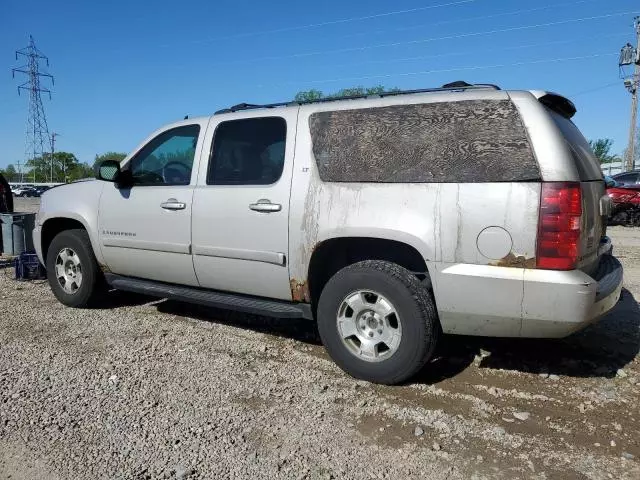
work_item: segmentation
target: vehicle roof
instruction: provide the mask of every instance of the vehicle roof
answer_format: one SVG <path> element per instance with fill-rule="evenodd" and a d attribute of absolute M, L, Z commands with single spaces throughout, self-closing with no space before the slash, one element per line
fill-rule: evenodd
<path fill-rule="evenodd" d="M 452 87 L 434 88 L 415 90 L 381 93 L 383 94 L 364 95 L 336 98 L 330 98 L 308 101 L 291 101 L 260 105 L 243 103 L 215 112 L 214 116 L 222 116 L 232 118 L 242 118 L 250 112 L 271 111 L 307 106 L 314 110 L 339 110 L 357 107 L 364 108 L 386 105 L 424 103 L 470 100 L 493 100 L 508 99 L 511 93 L 524 92 L 570 119 L 575 113 L 575 106 L 566 98 L 556 93 L 539 90 L 501 90 L 498 86 L 487 84 Z"/>

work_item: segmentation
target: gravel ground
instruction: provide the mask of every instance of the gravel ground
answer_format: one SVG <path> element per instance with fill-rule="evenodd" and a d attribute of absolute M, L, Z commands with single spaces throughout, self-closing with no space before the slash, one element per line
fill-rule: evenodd
<path fill-rule="evenodd" d="M 401 387 L 376 386 L 348 378 L 325 356 L 312 323 L 301 321 L 277 321 L 112 292 L 97 309 L 71 310 L 57 303 L 44 282 L 16 283 L 0 270 L 0 478 L 94 479 L 99 478 L 301 478 L 480 479 L 487 478 L 640 479 L 640 366 L 638 356 L 640 338 L 640 231 L 613 227 L 610 232 L 626 271 L 624 296 L 616 309 L 599 323 L 576 335 L 559 341 L 445 337 L 436 357 L 413 382 Z M 27 199 L 17 209 L 35 208 L 37 201 Z"/>
<path fill-rule="evenodd" d="M 38 211 L 40 203 L 40 198 L 20 198 L 14 197 L 14 212 L 22 212 L 33 213 Z"/>

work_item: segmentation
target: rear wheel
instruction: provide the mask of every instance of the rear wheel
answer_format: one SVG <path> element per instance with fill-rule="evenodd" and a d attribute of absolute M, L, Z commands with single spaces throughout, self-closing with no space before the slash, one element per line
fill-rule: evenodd
<path fill-rule="evenodd" d="M 322 292 L 318 307 L 318 328 L 325 347 L 332 358 L 341 368 L 354 377 L 377 383 L 395 384 L 405 381 L 418 372 L 431 357 L 435 348 L 439 334 L 439 324 L 434 302 L 430 293 L 412 273 L 396 264 L 384 261 L 363 261 L 344 268 L 331 278 Z"/>
<path fill-rule="evenodd" d="M 94 298 L 96 293 L 100 274 L 97 263 L 93 253 L 88 233 L 82 229 L 73 229 L 64 231 L 55 236 L 48 249 L 46 263 L 48 281 L 54 294 L 59 301 L 65 305 L 80 308 L 88 306 Z"/>

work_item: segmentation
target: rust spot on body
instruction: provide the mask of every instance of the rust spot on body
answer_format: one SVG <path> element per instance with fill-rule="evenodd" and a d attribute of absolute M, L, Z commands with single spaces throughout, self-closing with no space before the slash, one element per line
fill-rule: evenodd
<path fill-rule="evenodd" d="M 295 279 L 290 279 L 290 285 L 293 302 L 297 302 L 310 303 L 310 295 L 308 286 L 307 282 L 301 282 Z"/>
<path fill-rule="evenodd" d="M 103 264 L 99 264 L 99 266 L 100 270 L 104 273 L 111 273 L 111 271 L 107 265 Z"/>
<path fill-rule="evenodd" d="M 505 267 L 524 268 L 531 269 L 536 268 L 536 261 L 535 257 L 530 258 L 526 258 L 523 256 L 517 256 L 512 252 L 507 255 L 501 259 L 495 262 L 492 262 L 488 265 L 495 266 Z"/>

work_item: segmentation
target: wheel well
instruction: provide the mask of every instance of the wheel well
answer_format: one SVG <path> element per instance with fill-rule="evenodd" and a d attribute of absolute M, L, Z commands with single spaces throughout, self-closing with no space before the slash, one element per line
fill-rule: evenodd
<path fill-rule="evenodd" d="M 41 241 L 43 259 L 46 263 L 48 249 L 52 241 L 56 235 L 63 231 L 73 229 L 81 229 L 86 230 L 83 224 L 79 221 L 67 218 L 54 218 L 45 222 L 42 228 Z"/>
<path fill-rule="evenodd" d="M 307 278 L 312 305 L 315 307 L 324 286 L 331 277 L 341 269 L 349 265 L 365 260 L 386 260 L 397 264 L 416 274 L 419 279 L 424 280 L 428 278 L 428 271 L 426 263 L 421 254 L 413 247 L 404 243 L 392 240 L 361 237 L 344 237 L 325 241 L 318 245 L 312 254 Z"/>

